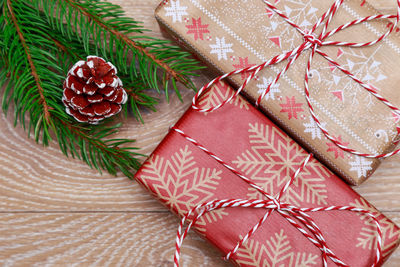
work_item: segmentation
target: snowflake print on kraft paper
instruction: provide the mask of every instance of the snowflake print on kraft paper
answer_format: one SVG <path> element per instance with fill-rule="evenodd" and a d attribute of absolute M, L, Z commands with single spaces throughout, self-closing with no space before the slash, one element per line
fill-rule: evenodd
<path fill-rule="evenodd" d="M 279 86 L 280 88 L 280 84 L 278 83 L 277 83 L 270 87 L 270 88 L 269 92 L 265 95 L 264 99 L 266 100 L 270 99 L 274 100 L 277 98 L 275 94 L 279 94 L 281 92 Z M 263 77 L 262 80 L 262 82 L 255 85 L 260 89 L 256 92 L 260 95 L 266 90 L 268 89 L 268 86 L 272 83 L 273 79 L 272 77 L 267 78 Z"/>
<path fill-rule="evenodd" d="M 285 113 L 287 113 L 289 121 L 291 118 L 297 119 L 300 117 L 297 115 L 305 110 L 302 107 L 303 103 L 299 102 L 296 102 L 296 98 L 294 96 L 290 97 L 287 97 L 286 95 L 286 102 L 284 103 L 278 104 L 282 107 L 281 108 L 280 112 Z"/>
<path fill-rule="evenodd" d="M 328 147 L 327 152 L 331 152 L 334 153 L 335 159 L 339 157 L 344 158 L 345 154 L 344 155 L 344 150 L 339 147 L 335 144 L 329 140 L 328 141 L 326 144 Z M 343 144 L 343 145 L 348 146 L 349 144 L 350 143 L 346 142 L 343 141 L 341 136 L 339 136 L 335 138 Z"/>
<path fill-rule="evenodd" d="M 287 23 L 279 16 L 267 8 L 265 12 L 269 19 L 269 25 L 264 25 L 262 28 L 262 32 L 271 41 L 270 45 L 278 46 L 285 51 L 294 48 L 301 43 L 302 39 L 300 35 L 294 27 L 288 27 Z M 285 2 L 278 3 L 277 7 L 296 24 L 300 26 L 303 30 L 309 30 L 314 24 L 317 21 L 319 10 L 312 5 L 315 0 L 290 1 L 290 5 L 286 5 Z"/>
<path fill-rule="evenodd" d="M 172 0 L 169 6 L 167 7 L 165 7 L 166 13 L 165 15 L 168 17 L 172 17 L 173 22 L 182 22 L 182 17 L 188 14 L 186 10 L 187 10 L 187 6 L 181 6 L 180 1 L 181 0 L 172 1 L 174 0 Z"/>
<path fill-rule="evenodd" d="M 251 67 L 256 65 L 254 64 L 249 63 L 248 57 L 242 58 L 243 57 L 239 57 L 239 62 L 238 64 L 234 64 L 232 65 L 235 69 L 236 70 Z M 244 80 L 248 78 L 251 74 L 251 72 L 244 72 L 239 75 L 241 75 L 241 79 Z"/>
<path fill-rule="evenodd" d="M 256 123 L 249 125 L 249 136 L 251 147 L 239 156 L 233 163 L 236 167 L 242 171 L 253 181 L 260 186 L 262 186 L 266 192 L 272 195 L 276 195 L 290 178 L 293 173 L 298 169 L 307 156 L 306 152 L 292 140 L 277 129 L 271 125 L 267 125 Z M 325 179 L 328 175 L 327 170 L 311 161 L 307 165 L 282 197 L 283 202 L 300 206 L 304 203 L 326 204 L 327 194 Z M 250 187 L 248 197 L 253 199 L 261 197 L 260 193 Z"/>
<path fill-rule="evenodd" d="M 316 139 L 320 139 L 323 137 L 326 139 L 323 134 L 319 127 L 317 125 L 314 120 L 311 116 L 309 116 L 309 120 L 307 123 L 303 123 L 303 125 L 305 128 L 304 132 L 306 133 L 310 133 L 313 140 Z M 321 123 L 322 127 L 326 128 L 326 122 L 323 122 Z"/>
<path fill-rule="evenodd" d="M 186 25 L 186 28 L 189 30 L 185 33 L 189 34 L 193 34 L 194 40 L 197 41 L 198 39 L 203 40 L 204 40 L 204 35 L 208 33 L 210 33 L 208 29 L 209 25 L 207 24 L 202 24 L 201 19 L 201 17 L 197 18 L 199 19 L 192 18 L 192 24 L 188 25 Z"/>
<path fill-rule="evenodd" d="M 400 230 L 396 230 L 394 224 L 392 223 L 367 202 L 364 198 L 359 198 L 354 201 L 354 203 L 350 203 L 350 205 L 364 209 L 369 211 L 375 216 L 376 216 L 380 223 L 382 228 L 382 242 L 383 246 L 382 247 L 383 257 L 385 258 L 389 256 L 392 251 L 398 244 L 399 240 Z M 377 232 L 376 225 L 372 219 L 364 215 L 359 214 L 363 221 L 364 222 L 364 226 L 361 230 L 357 239 L 358 240 L 357 247 L 362 247 L 363 249 L 370 250 L 374 249 L 376 247 L 377 239 Z"/>
<path fill-rule="evenodd" d="M 236 262 L 244 266 L 265 267 L 296 267 L 300 266 L 305 267 L 318 266 L 319 262 L 319 255 L 308 253 L 297 252 L 292 251 L 293 248 L 287 236 L 282 228 L 279 233 L 276 233 L 267 240 L 265 244 L 252 239 L 251 239 L 244 243 L 237 253 Z"/>
<path fill-rule="evenodd" d="M 357 173 L 358 177 L 366 177 L 368 176 L 368 172 L 372 170 L 371 164 L 373 163 L 370 159 L 366 159 L 366 158 L 354 155 L 353 156 L 353 157 L 355 160 L 348 163 L 351 165 L 350 171 L 358 172 Z"/>
<path fill-rule="evenodd" d="M 168 159 L 157 155 L 150 157 L 144 166 L 143 171 L 139 178 L 141 183 L 151 191 L 164 203 L 172 210 L 182 216 L 193 207 L 206 201 L 211 200 L 218 185 L 221 178 L 222 171 L 217 169 L 198 167 L 194 157 L 187 144 L 185 147 L 181 148 Z M 217 220 L 227 214 L 222 210 L 216 213 L 209 213 L 202 217 L 196 224 L 196 228 L 201 232 L 206 231 L 202 228 L 206 221 L 211 222 Z"/>
<path fill-rule="evenodd" d="M 315 61 L 319 62 L 317 66 L 313 66 L 315 72 L 318 76 L 318 84 L 319 86 L 323 85 L 324 90 L 331 92 L 332 99 L 339 100 L 337 103 L 343 105 L 351 105 L 356 106 L 361 105 L 370 108 L 378 103 L 372 94 L 367 93 L 364 88 L 359 85 L 349 78 L 338 69 L 325 61 Z M 361 50 L 353 49 L 338 48 L 336 55 L 332 54 L 335 60 L 338 60 L 344 68 L 348 70 L 358 78 L 366 83 L 370 83 L 375 86 L 379 87 L 382 83 L 381 82 L 386 80 L 387 78 L 381 68 L 382 62 L 378 61 L 376 55 L 380 53 L 381 47 L 382 46 L 378 45 L 369 48 L 367 53 Z M 318 86 L 312 86 L 313 89 L 318 88 Z"/>
<path fill-rule="evenodd" d="M 215 38 L 216 42 L 217 43 L 209 45 L 211 49 L 210 52 L 210 54 L 216 54 L 219 61 L 222 59 L 226 60 L 228 59 L 227 55 L 228 53 L 232 53 L 234 52 L 232 49 L 233 44 L 231 43 L 226 43 L 225 38 L 226 37 L 222 37 L 220 38 L 217 37 Z"/>

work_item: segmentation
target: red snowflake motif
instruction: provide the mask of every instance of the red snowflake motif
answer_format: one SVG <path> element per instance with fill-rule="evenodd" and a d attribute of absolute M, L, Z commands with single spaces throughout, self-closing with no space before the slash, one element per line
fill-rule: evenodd
<path fill-rule="evenodd" d="M 255 64 L 249 64 L 248 61 L 248 57 L 244 58 L 239 57 L 240 64 L 233 64 L 233 68 L 234 66 L 235 70 L 240 69 L 247 68 L 253 66 L 255 66 Z M 252 73 L 250 72 L 245 72 L 241 73 L 241 79 L 244 80 Z"/>
<path fill-rule="evenodd" d="M 197 20 L 194 18 L 192 18 L 192 25 L 186 25 L 186 28 L 188 28 L 187 34 L 194 34 L 194 40 L 198 40 L 199 39 L 204 40 L 203 38 L 203 34 L 208 33 L 209 33 L 209 30 L 207 29 L 209 25 L 210 24 L 206 24 L 202 25 L 201 23 L 201 19 L 200 16 Z"/>
<path fill-rule="evenodd" d="M 340 156 L 342 158 L 344 158 L 344 150 L 342 149 L 332 142 L 329 142 L 325 144 L 327 144 L 329 148 L 328 148 L 327 152 L 334 152 L 335 154 L 335 159 L 336 159 Z M 350 144 L 347 142 L 343 142 L 340 135 L 336 139 L 341 143 L 346 146 Z"/>
<path fill-rule="evenodd" d="M 400 121 L 400 115 L 394 112 L 392 112 L 393 120 L 394 118 L 396 124 L 397 123 Z"/>
<path fill-rule="evenodd" d="M 396 127 L 397 133 L 397 135 L 400 136 L 400 126 L 398 126 Z M 396 140 L 393 142 L 396 146 L 400 141 L 400 140 L 398 137 L 397 140 Z"/>
<path fill-rule="evenodd" d="M 297 113 L 302 112 L 304 111 L 302 107 L 303 104 L 301 103 L 296 103 L 295 97 L 294 96 L 290 98 L 288 97 L 286 97 L 286 103 L 280 105 L 282 108 L 280 112 L 287 112 L 289 120 L 292 118 L 298 119 L 298 117 Z"/>

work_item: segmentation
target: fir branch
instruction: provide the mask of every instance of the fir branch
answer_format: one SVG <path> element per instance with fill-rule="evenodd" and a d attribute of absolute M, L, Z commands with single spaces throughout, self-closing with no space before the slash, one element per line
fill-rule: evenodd
<path fill-rule="evenodd" d="M 67 54 L 69 54 L 69 56 L 75 59 L 75 61 L 81 60 L 84 59 L 75 52 L 71 49 L 68 49 L 67 46 L 62 43 L 61 42 L 61 41 L 55 39 L 50 36 L 49 35 L 49 39 L 54 42 L 55 45 L 63 52 Z"/>
<path fill-rule="evenodd" d="M 82 43 L 86 54 L 93 53 L 113 62 L 123 74 L 143 80 L 149 88 L 153 88 L 160 92 L 158 83 L 160 82 L 168 100 L 168 90 L 171 86 L 180 98 L 180 95 L 176 83 L 180 82 L 193 89 L 196 89 L 188 77 L 196 75 L 195 71 L 201 68 L 188 52 L 182 51 L 179 47 L 173 46 L 167 41 L 143 35 L 146 30 L 136 21 L 127 17 L 119 6 L 110 3 L 91 0 L 76 1 L 72 0 L 60 1 L 38 0 L 32 0 L 37 10 L 42 10 L 47 22 L 62 35 L 69 40 L 76 35 Z M 133 60 L 128 61 L 130 54 Z M 162 77 L 161 81 L 158 77 L 159 73 Z"/>
<path fill-rule="evenodd" d="M 69 69 L 77 60 L 86 58 L 87 55 L 98 55 L 112 62 L 119 70 L 119 75 L 129 96 L 128 102 L 125 106 L 125 114 L 129 109 L 138 120 L 142 120 L 140 106 L 155 111 L 155 104 L 159 101 L 148 92 L 150 88 L 158 89 L 159 79 L 166 93 L 170 83 L 179 95 L 176 85 L 177 81 L 192 86 L 189 76 L 200 68 L 195 60 L 189 58 L 189 53 L 183 51 L 165 41 L 143 35 L 146 30 L 136 21 L 127 17 L 119 6 L 104 2 L 89 0 L 76 1 L 72 0 L 61 1 L 37 0 L 20 1 L 16 0 L 0 0 L 0 85 L 3 89 L 2 109 L 6 115 L 12 103 L 14 110 L 15 124 L 20 123 L 29 134 L 33 133 L 34 140 L 48 146 L 50 140 L 56 139 L 62 152 L 68 156 L 80 158 L 91 167 L 100 171 L 105 170 L 113 174 L 122 171 L 126 176 L 131 177 L 140 164 L 137 158 L 143 155 L 134 151 L 138 148 L 130 147 L 134 140 L 112 138 L 121 124 L 106 127 L 107 123 L 97 126 L 80 124 L 67 115 L 62 100 L 62 85 Z"/>
<path fill-rule="evenodd" d="M 36 83 L 37 89 L 40 95 L 40 101 L 43 106 L 44 113 L 44 117 L 47 122 L 49 122 L 50 117 L 49 108 L 43 93 L 43 89 L 41 85 L 41 81 L 36 70 L 36 68 L 31 56 L 30 50 L 26 43 L 24 35 L 20 28 L 20 27 L 14 13 L 12 5 L 11 0 L 7 0 L 7 8 L 8 8 L 7 12 L 8 12 L 17 32 L 19 38 L 22 46 L 23 46 L 26 56 L 30 66 L 32 75 L 34 78 Z"/>
<path fill-rule="evenodd" d="M 152 111 L 156 111 L 155 105 L 158 104 L 158 100 L 156 98 L 146 94 L 147 89 L 146 85 L 141 82 L 140 80 L 136 80 L 125 86 L 125 90 L 129 96 L 127 104 L 125 106 L 125 111 L 128 111 L 128 107 L 137 120 L 144 122 L 141 114 L 140 107 L 144 107 L 149 109 Z"/>
<path fill-rule="evenodd" d="M 164 69 L 167 73 L 173 77 L 178 81 L 187 86 L 190 82 L 189 79 L 184 77 L 173 69 L 167 64 L 161 60 L 156 58 L 156 56 L 148 51 L 143 47 L 130 38 L 125 34 L 120 31 L 116 30 L 116 26 L 109 26 L 107 22 L 103 20 L 99 17 L 94 14 L 89 12 L 83 5 L 79 5 L 78 1 L 68 0 L 64 0 L 68 3 L 90 19 L 97 23 L 98 25 L 114 35 L 128 46 L 131 46 L 132 48 L 137 50 L 144 55 L 150 59 Z"/>
<path fill-rule="evenodd" d="M 55 131 L 60 147 L 64 154 L 69 154 L 73 157 L 77 157 L 85 162 L 92 168 L 94 168 L 101 172 L 101 170 L 105 170 L 114 175 L 116 174 L 118 169 L 124 173 L 128 178 L 133 178 L 133 170 L 139 168 L 140 164 L 135 156 L 145 156 L 136 152 L 132 152 L 138 148 L 132 147 L 122 147 L 120 146 L 136 142 L 134 140 L 124 139 L 104 139 L 116 133 L 121 124 L 117 124 L 109 127 L 105 126 L 90 128 L 79 125 L 67 123 L 62 120 L 57 119 L 55 122 Z M 77 145 L 80 149 L 81 154 L 75 149 Z"/>
<path fill-rule="evenodd" d="M 25 128 L 25 113 L 29 114 L 30 120 L 28 133 L 33 129 L 43 129 L 42 142 L 46 145 L 51 138 L 48 132 L 48 124 L 51 119 L 50 112 L 55 109 L 62 110 L 57 101 L 62 92 L 61 88 L 55 83 L 63 78 L 60 74 L 60 70 L 52 55 L 54 48 L 47 40 L 43 38 L 43 32 L 49 30 L 44 22 L 36 18 L 29 7 L 20 1 L 6 1 L 0 2 L 3 9 L 3 14 L 0 20 L 0 27 L 3 33 L 3 41 L 0 45 L 0 53 L 5 58 L 3 66 L 6 67 L 8 83 L 5 87 L 2 106 L 6 113 L 12 100 L 15 106 L 15 125 L 19 120 Z M 44 119 L 46 123 L 39 123 Z M 53 71 L 48 70 L 49 65 Z"/>

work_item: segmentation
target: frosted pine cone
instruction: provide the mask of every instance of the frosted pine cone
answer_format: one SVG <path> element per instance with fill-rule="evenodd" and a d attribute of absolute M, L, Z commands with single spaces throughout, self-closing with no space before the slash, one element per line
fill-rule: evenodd
<path fill-rule="evenodd" d="M 118 70 L 109 62 L 107 62 L 102 58 L 95 56 L 88 56 L 86 61 L 78 61 L 70 70 L 63 86 L 64 90 L 62 100 L 66 107 L 66 112 L 80 122 L 85 122 L 95 124 L 104 119 L 112 116 L 120 112 L 122 108 L 121 105 L 125 103 L 127 99 L 127 95 L 125 91 L 122 87 L 122 81 L 116 75 Z"/>

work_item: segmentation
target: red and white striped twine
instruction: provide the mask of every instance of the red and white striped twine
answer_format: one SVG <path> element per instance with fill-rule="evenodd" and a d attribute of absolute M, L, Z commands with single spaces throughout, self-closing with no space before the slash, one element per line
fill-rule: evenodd
<path fill-rule="evenodd" d="M 200 204 L 188 211 L 180 222 L 177 233 L 175 246 L 174 263 L 174 267 L 179 267 L 179 263 L 182 243 L 187 234 L 193 225 L 206 213 L 217 209 L 237 207 L 259 208 L 268 209 L 265 214 L 250 230 L 243 238 L 239 240 L 235 247 L 228 252 L 224 258 L 228 261 L 239 249 L 262 225 L 274 210 L 284 217 L 287 221 L 297 229 L 314 245 L 322 251 L 322 256 L 323 266 L 327 266 L 329 257 L 337 266 L 348 266 L 333 253 L 326 242 L 322 232 L 311 217 L 306 212 L 330 211 L 335 210 L 356 212 L 361 213 L 372 219 L 375 223 L 377 227 L 377 245 L 375 258 L 372 266 L 376 266 L 382 258 L 382 231 L 380 223 L 376 217 L 370 211 L 352 206 L 334 206 L 310 208 L 300 208 L 280 201 L 281 197 L 293 183 L 300 172 L 301 172 L 312 157 L 312 154 L 309 154 L 299 168 L 293 174 L 289 180 L 275 197 L 272 196 L 265 192 L 262 187 L 258 186 L 242 173 L 231 166 L 222 159 L 202 145 L 196 140 L 189 136 L 183 131 L 175 127 L 170 128 L 183 136 L 187 140 L 203 151 L 236 175 L 267 198 L 266 200 L 258 199 L 230 199 L 216 200 Z M 295 218 L 303 224 L 311 233 L 307 231 L 296 221 L 292 218 Z M 191 218 L 185 229 L 183 225 Z"/>
<path fill-rule="evenodd" d="M 369 158 L 386 158 L 400 153 L 400 149 L 387 153 L 370 153 L 360 152 L 348 146 L 328 132 L 328 131 L 321 123 L 311 103 L 309 88 L 309 78 L 312 60 L 316 53 L 320 55 L 361 86 L 381 102 L 390 108 L 395 113 L 400 115 L 400 109 L 396 107 L 388 100 L 376 92 L 378 91 L 373 85 L 364 82 L 320 50 L 319 47 L 326 46 L 340 46 L 357 48 L 371 46 L 380 42 L 390 34 L 396 27 L 400 19 L 400 0 L 396 0 L 397 6 L 397 15 L 374 15 L 354 20 L 329 31 L 327 29 L 333 17 L 345 0 L 336 0 L 330 8 L 319 18 L 310 31 L 306 31 L 296 24 L 267 0 L 263 0 L 267 7 L 285 20 L 290 25 L 296 29 L 304 37 L 304 42 L 294 49 L 276 56 L 258 65 L 236 70 L 222 75 L 214 79 L 202 87 L 194 97 L 192 103 L 192 108 L 200 112 L 210 112 L 218 109 L 237 96 L 256 75 L 260 71 L 266 67 L 274 65 L 283 61 L 289 59 L 288 64 L 280 71 L 269 85 L 259 96 L 255 104 L 258 106 L 264 97 L 279 80 L 282 75 L 285 74 L 290 67 L 306 49 L 312 49 L 306 65 L 306 73 L 304 83 L 304 90 L 308 107 L 312 117 L 318 127 L 328 139 L 340 148 L 345 151 L 358 156 Z M 395 19 L 394 23 L 390 25 L 389 29 L 375 40 L 368 42 L 361 43 L 334 41 L 325 41 L 334 34 L 352 26 L 363 23 L 372 21 L 377 19 Z M 199 99 L 201 95 L 213 85 L 230 76 L 247 72 L 251 73 L 234 94 L 217 105 L 202 109 L 199 105 Z M 317 36 L 313 35 L 317 28 L 323 24 L 322 32 Z"/>

